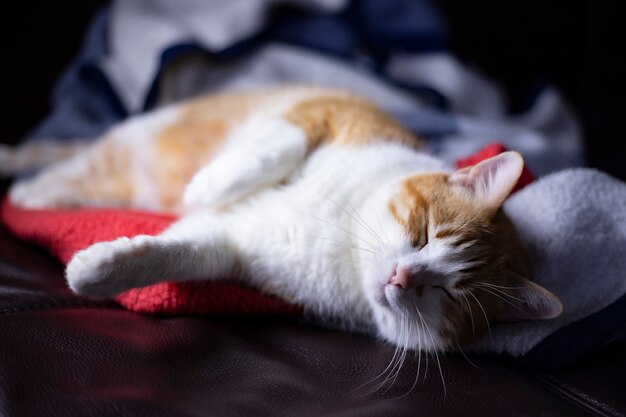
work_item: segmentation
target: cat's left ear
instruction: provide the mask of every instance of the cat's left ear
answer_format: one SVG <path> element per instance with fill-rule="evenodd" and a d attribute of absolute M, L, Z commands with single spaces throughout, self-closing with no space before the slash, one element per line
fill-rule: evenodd
<path fill-rule="evenodd" d="M 516 185 L 521 175 L 524 163 L 520 154 L 512 151 L 508 151 L 483 161 L 472 167 L 459 170 L 452 174 L 449 178 L 450 183 L 459 185 L 469 192 L 472 198 L 488 210 L 497 211 Z"/>
<path fill-rule="evenodd" d="M 506 291 L 507 295 L 502 295 L 498 298 L 505 298 L 506 302 L 502 304 L 502 308 L 497 317 L 499 321 L 508 321 L 546 319 L 558 317 L 563 312 L 563 306 L 559 298 L 553 293 L 541 286 L 525 278 L 515 274 L 515 278 L 511 286 Z"/>

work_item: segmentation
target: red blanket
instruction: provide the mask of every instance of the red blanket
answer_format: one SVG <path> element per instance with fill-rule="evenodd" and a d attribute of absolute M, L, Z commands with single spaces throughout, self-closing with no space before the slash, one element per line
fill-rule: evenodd
<path fill-rule="evenodd" d="M 96 242 L 112 240 L 122 236 L 132 237 L 139 234 L 158 234 L 177 219 L 173 216 L 149 212 L 108 209 L 54 210 L 28 210 L 15 207 L 6 199 L 2 207 L 2 220 L 9 230 L 18 237 L 45 247 L 66 264 L 76 251 L 83 249 Z M 284 301 L 243 286 L 224 282 L 197 282 L 187 282 L 163 283 L 143 288 L 130 290 L 116 297 L 117 301 L 127 309 L 143 313 L 169 315 L 184 314 L 239 315 L 292 315 L 300 313 L 301 309 Z M 457 161 L 457 168 L 470 166 L 506 150 L 502 145 L 496 143 L 467 158 Z M 532 174 L 525 168 L 515 191 L 533 181 Z"/>

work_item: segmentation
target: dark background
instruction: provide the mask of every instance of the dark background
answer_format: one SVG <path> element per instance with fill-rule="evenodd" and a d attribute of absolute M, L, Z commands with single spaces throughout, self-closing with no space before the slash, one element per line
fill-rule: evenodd
<path fill-rule="evenodd" d="M 626 180 L 626 139 L 623 124 L 626 119 L 622 79 L 625 73 L 626 50 L 623 40 L 623 14 L 618 12 L 617 1 L 587 0 L 531 0 L 515 2 L 496 0 L 477 0 L 470 2 L 450 0 L 433 0 L 438 4 L 451 32 L 452 46 L 461 58 L 472 62 L 503 85 L 509 94 L 511 111 L 523 110 L 531 98 L 528 93 L 545 81 L 558 85 L 573 105 L 584 127 L 589 164 Z M 7 31 L 3 63 L 6 72 L 4 90 L 5 112 L 0 134 L 4 143 L 15 143 L 48 112 L 51 87 L 78 49 L 90 18 L 105 1 L 99 0 L 74 0 L 70 2 L 34 0 L 27 2 L 13 2 L 3 10 L 3 26 Z"/>

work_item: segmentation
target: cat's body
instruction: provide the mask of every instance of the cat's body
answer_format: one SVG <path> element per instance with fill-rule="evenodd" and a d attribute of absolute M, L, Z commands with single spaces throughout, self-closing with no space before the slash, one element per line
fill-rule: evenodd
<path fill-rule="evenodd" d="M 15 203 L 30 207 L 113 206 L 184 212 L 184 216 L 160 236 L 142 236 L 100 243 L 76 254 L 66 269 L 68 282 L 76 292 L 96 297 L 111 297 L 125 290 L 169 279 L 222 279 L 229 276 L 304 307 L 309 313 L 341 321 L 346 327 L 367 331 L 399 346 L 430 351 L 452 349 L 481 335 L 492 321 L 514 318 L 547 318 L 560 314 L 561 306 L 555 296 L 523 277 L 531 273 L 515 231 L 499 208 L 521 174 L 522 162 L 518 154 L 508 153 L 481 163 L 471 170 L 452 172 L 440 161 L 419 151 L 421 142 L 372 105 L 341 92 L 309 88 L 290 88 L 268 92 L 211 96 L 136 117 L 115 128 L 87 152 L 47 169 L 31 180 L 16 184 L 10 194 Z"/>

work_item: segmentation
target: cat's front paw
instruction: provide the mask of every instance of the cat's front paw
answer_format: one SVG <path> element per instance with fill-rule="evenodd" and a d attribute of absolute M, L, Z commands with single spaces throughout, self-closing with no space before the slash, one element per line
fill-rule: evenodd
<path fill-rule="evenodd" d="M 66 267 L 66 277 L 69 287 L 76 293 L 98 299 L 114 297 L 124 291 L 136 286 L 141 275 L 137 269 L 137 265 L 141 263 L 141 256 L 149 247 L 150 236 L 139 236 L 132 239 L 124 237 L 111 242 L 105 242 L 97 243 L 84 250 L 77 252 Z"/>
<path fill-rule="evenodd" d="M 99 299 L 117 295 L 109 272 L 114 261 L 114 252 L 112 249 L 112 242 L 97 243 L 86 249 L 76 253 L 66 267 L 66 277 L 69 287 L 77 294 Z"/>
<path fill-rule="evenodd" d="M 185 206 L 191 208 L 221 208 L 234 203 L 243 198 L 255 190 L 261 177 L 263 168 L 258 160 L 242 155 L 231 153 L 219 158 L 198 172 L 186 187 L 183 198 Z"/>

